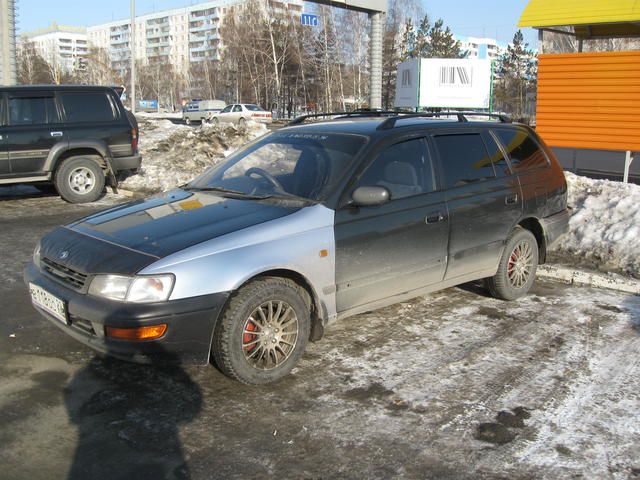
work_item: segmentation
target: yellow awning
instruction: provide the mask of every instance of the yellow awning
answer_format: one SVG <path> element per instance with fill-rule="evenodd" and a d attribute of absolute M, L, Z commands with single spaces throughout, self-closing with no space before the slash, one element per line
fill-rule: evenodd
<path fill-rule="evenodd" d="M 518 26 L 523 27 L 532 27 L 536 28 L 560 26 L 596 26 L 604 24 L 610 25 L 617 24 L 617 30 L 624 24 L 628 24 L 630 30 L 627 34 L 632 34 L 638 27 L 637 22 L 640 22 L 640 0 L 530 0 L 521 17 Z"/>

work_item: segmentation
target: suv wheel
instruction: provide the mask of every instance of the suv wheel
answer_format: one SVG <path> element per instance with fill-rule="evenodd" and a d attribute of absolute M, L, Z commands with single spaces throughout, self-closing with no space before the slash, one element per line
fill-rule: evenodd
<path fill-rule="evenodd" d="M 101 167 L 93 157 L 70 157 L 62 162 L 55 174 L 55 185 L 58 192 L 63 199 L 71 203 L 86 203 L 95 201 L 101 196 L 105 186 L 105 177 Z"/>
<path fill-rule="evenodd" d="M 303 353 L 309 336 L 310 322 L 310 313 L 309 298 L 306 291 L 290 280 L 272 277 L 253 281 L 239 290 L 231 299 L 215 331 L 212 348 L 215 362 L 221 371 L 232 378 L 247 384 L 263 384 L 275 381 L 287 375 L 296 364 Z"/>
<path fill-rule="evenodd" d="M 513 300 L 522 296 L 529 292 L 535 280 L 535 276 L 538 263 L 539 252 L 536 238 L 531 232 L 520 227 L 516 227 L 509 236 L 496 275 L 486 280 L 488 289 L 492 296 L 506 300 Z"/>

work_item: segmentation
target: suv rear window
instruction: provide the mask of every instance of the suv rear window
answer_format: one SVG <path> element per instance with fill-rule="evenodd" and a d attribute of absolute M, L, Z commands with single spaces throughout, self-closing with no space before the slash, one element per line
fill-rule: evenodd
<path fill-rule="evenodd" d="M 18 97 L 9 99 L 9 125 L 38 125 L 50 123 L 55 123 L 59 120 L 53 97 Z"/>
<path fill-rule="evenodd" d="M 115 118 L 112 105 L 106 93 L 98 92 L 89 92 L 85 93 L 77 92 L 60 93 L 66 116 L 68 122 L 99 122 L 110 121 Z"/>
<path fill-rule="evenodd" d="M 495 132 L 505 148 L 510 158 L 513 170 L 519 171 L 548 166 L 548 161 L 544 153 L 538 145 L 527 132 L 520 130 L 514 130 L 498 129 Z"/>
<path fill-rule="evenodd" d="M 483 140 L 480 134 L 474 133 L 470 134 L 463 134 L 441 135 L 433 138 L 440 157 L 444 174 L 446 188 L 456 187 L 483 180 L 495 178 L 495 174 L 491 158 L 487 151 Z"/>

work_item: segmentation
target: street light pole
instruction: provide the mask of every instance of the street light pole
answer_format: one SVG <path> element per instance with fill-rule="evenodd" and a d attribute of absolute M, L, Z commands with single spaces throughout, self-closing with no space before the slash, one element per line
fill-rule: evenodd
<path fill-rule="evenodd" d="M 131 12 L 130 44 L 131 76 L 131 92 L 130 96 L 131 100 L 131 112 L 135 114 L 136 108 L 135 81 L 135 0 L 131 0 L 130 4 Z"/>

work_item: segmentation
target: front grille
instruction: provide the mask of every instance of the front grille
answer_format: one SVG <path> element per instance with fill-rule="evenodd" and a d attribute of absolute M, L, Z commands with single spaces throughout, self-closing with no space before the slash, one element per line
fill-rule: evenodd
<path fill-rule="evenodd" d="M 57 263 L 47 258 L 42 258 L 42 266 L 45 271 L 61 282 L 78 290 L 82 290 L 84 287 L 88 276 L 77 271 Z"/>

